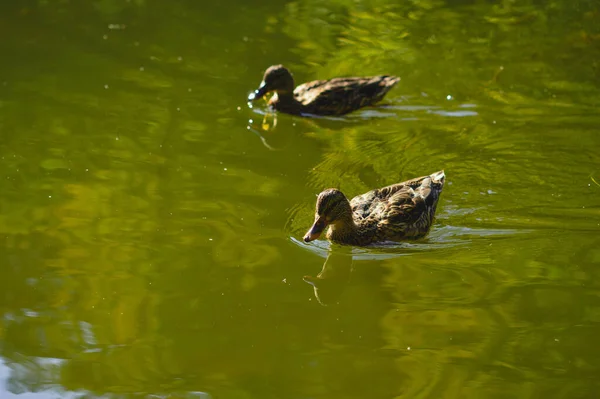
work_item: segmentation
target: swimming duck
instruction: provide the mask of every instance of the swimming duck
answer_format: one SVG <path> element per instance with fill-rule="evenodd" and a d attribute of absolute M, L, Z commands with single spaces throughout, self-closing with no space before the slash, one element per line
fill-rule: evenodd
<path fill-rule="evenodd" d="M 295 88 L 294 80 L 289 70 L 281 65 L 275 65 L 268 68 L 258 89 L 249 95 L 248 101 L 258 100 L 270 92 L 275 92 L 268 103 L 273 109 L 286 113 L 298 115 L 302 114 L 325 115 L 342 115 L 366 106 L 371 105 L 381 100 L 385 95 L 400 79 L 394 76 L 350 77 L 313 81 L 301 85 Z"/>
<path fill-rule="evenodd" d="M 430 175 L 417 178 L 371 191 L 355 197 L 350 202 L 342 192 L 336 189 L 328 189 L 320 193 L 317 198 L 315 219 L 314 223 L 304 237 L 304 242 L 309 242 L 318 238 L 329 225 L 326 238 L 335 243 L 360 246 L 368 245 L 376 242 L 401 240 L 421 238 L 427 234 L 432 224 L 438 200 L 446 178 L 443 170 Z"/>

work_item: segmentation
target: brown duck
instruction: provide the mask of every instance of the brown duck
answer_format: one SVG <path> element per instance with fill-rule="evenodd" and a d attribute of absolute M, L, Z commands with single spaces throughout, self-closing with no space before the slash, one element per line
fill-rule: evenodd
<path fill-rule="evenodd" d="M 317 199 L 315 219 L 314 223 L 304 237 L 305 243 L 317 239 L 324 230 L 329 226 L 326 237 L 334 243 L 362 246 L 384 241 L 395 241 L 420 238 L 427 234 L 432 224 L 437 205 L 445 180 L 444 170 L 429 175 L 417 178 L 382 188 L 373 190 L 355 197 L 350 202 L 342 192 L 336 189 L 328 189 L 320 193 Z"/>
<path fill-rule="evenodd" d="M 381 100 L 385 95 L 401 78 L 393 76 L 350 77 L 313 81 L 301 85 L 295 88 L 294 80 L 290 71 L 281 65 L 275 65 L 268 68 L 258 89 L 247 98 L 251 102 L 261 98 L 271 91 L 275 93 L 267 103 L 274 109 L 286 113 L 298 115 L 304 114 L 323 115 L 342 115 L 366 106 L 371 105 Z"/>

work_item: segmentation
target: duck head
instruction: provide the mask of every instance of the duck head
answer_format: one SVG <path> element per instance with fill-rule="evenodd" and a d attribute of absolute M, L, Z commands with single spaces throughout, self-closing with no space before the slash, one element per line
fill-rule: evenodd
<path fill-rule="evenodd" d="M 294 81 L 292 75 L 289 70 L 282 65 L 275 65 L 270 67 L 266 70 L 259 88 L 249 95 L 248 101 L 254 101 L 260 99 L 268 93 L 274 91 L 280 94 L 289 93 L 293 93 L 294 87 Z"/>
<path fill-rule="evenodd" d="M 325 229 L 331 224 L 335 224 L 339 222 L 343 222 L 348 216 L 352 217 L 349 201 L 341 191 L 332 188 L 319 193 L 316 204 L 315 220 L 312 226 L 303 238 L 305 242 L 309 242 L 318 238 Z"/>

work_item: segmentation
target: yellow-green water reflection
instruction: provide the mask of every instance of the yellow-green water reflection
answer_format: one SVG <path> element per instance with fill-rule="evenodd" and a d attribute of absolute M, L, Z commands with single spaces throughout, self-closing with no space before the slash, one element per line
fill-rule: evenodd
<path fill-rule="evenodd" d="M 0 197 L 0 398 L 54 398 L 58 397 L 277 398 L 594 398 L 598 392 L 600 316 L 600 162 L 599 109 L 600 9 L 594 1 L 516 2 L 350 1 L 173 2 L 100 0 L 88 2 L 14 2 L 0 6 Z M 448 176 L 431 236 L 417 243 L 353 250 L 333 248 L 321 241 L 307 246 L 299 241 L 313 219 L 315 195 L 326 187 L 338 187 L 350 196 L 443 168 Z M 403 78 L 382 107 L 363 110 L 343 118 L 302 119 L 278 114 L 276 127 L 263 131 L 264 104 L 249 108 L 244 101 L 269 64 L 287 64 L 298 82 L 344 75 L 394 74 Z M 302 278 L 320 275 L 318 293 Z"/>

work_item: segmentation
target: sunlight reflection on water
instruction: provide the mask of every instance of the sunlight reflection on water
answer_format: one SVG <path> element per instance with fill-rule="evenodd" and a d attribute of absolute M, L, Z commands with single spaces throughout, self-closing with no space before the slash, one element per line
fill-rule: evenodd
<path fill-rule="evenodd" d="M 421 240 L 412 242 L 383 242 L 364 247 L 352 247 L 351 252 L 354 260 L 362 260 L 385 259 L 409 255 L 415 252 L 422 252 L 450 248 L 458 246 L 467 245 L 472 242 L 472 237 L 492 237 L 509 236 L 517 234 L 524 234 L 528 230 L 504 229 L 487 229 L 471 228 L 459 226 L 445 226 L 435 229 L 425 238 Z M 321 239 L 315 240 L 310 243 L 306 243 L 293 237 L 289 237 L 290 241 L 296 245 L 313 253 L 326 258 L 331 250 L 331 245 L 328 240 Z"/>

